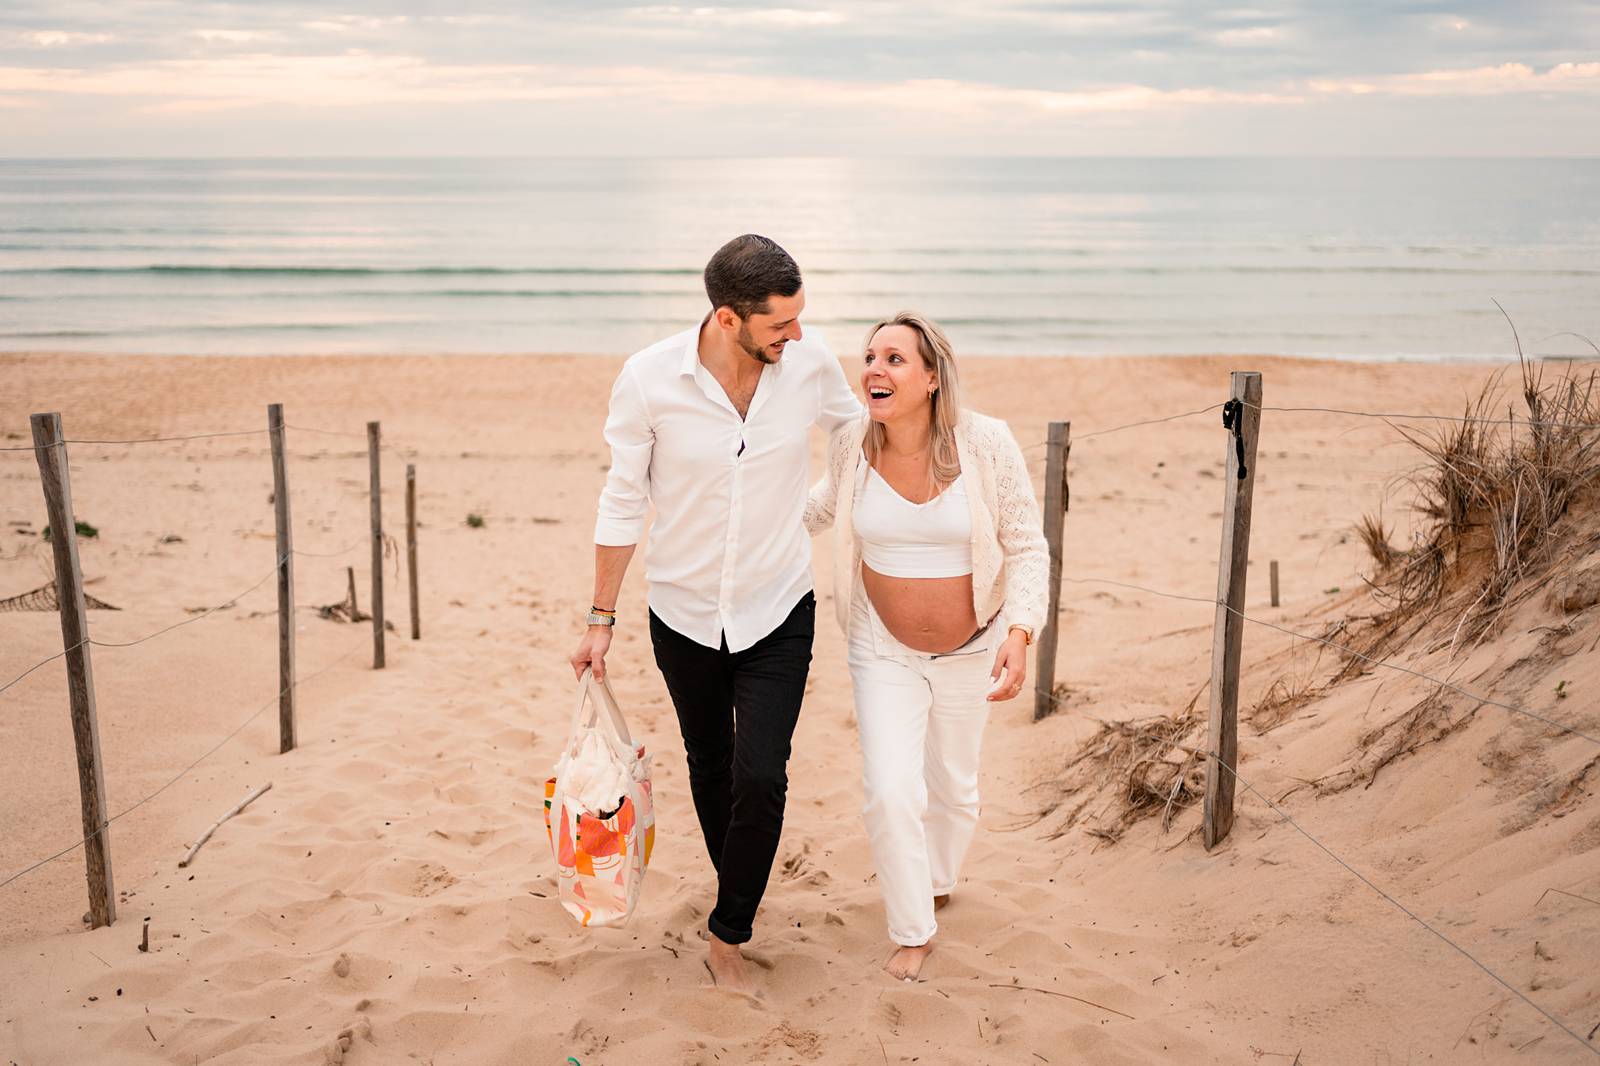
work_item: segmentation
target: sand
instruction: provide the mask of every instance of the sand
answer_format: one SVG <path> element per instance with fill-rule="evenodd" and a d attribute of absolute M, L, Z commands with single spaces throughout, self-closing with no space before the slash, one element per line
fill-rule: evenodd
<path fill-rule="evenodd" d="M 265 435 L 70 450 L 77 515 L 101 529 L 81 550 L 91 593 L 123 610 L 92 615 L 96 640 L 128 641 L 183 619 L 200 619 L 135 647 L 93 649 L 110 810 L 118 813 L 201 762 L 110 828 L 120 916 L 114 926 L 88 931 L 81 850 L 0 888 L 0 1062 L 67 1063 L 1062 1063 L 1589 1063 L 1592 1054 L 1447 945 L 1393 908 L 1246 791 L 1231 839 L 1206 854 L 1190 809 L 1164 834 L 1147 820 L 1114 846 L 1077 828 L 1056 840 L 1030 820 L 1059 766 L 1097 721 L 1178 710 L 1209 676 L 1212 608 L 1101 584 L 1065 586 L 1059 675 L 1069 691 L 1062 713 L 1035 725 L 1028 698 L 995 707 L 985 741 L 983 822 L 922 983 L 894 984 L 878 970 L 889 951 L 863 833 L 843 641 L 822 605 L 811 688 L 797 733 L 785 834 L 750 953 L 765 996 L 756 1004 L 707 987 L 701 936 L 714 882 L 691 808 L 676 724 L 644 636 L 642 568 L 629 574 L 610 668 L 635 732 L 654 749 L 660 837 L 639 913 L 625 929 L 580 931 L 556 903 L 539 798 L 572 708 L 571 653 L 590 586 L 592 512 L 607 460 L 600 429 L 615 357 L 207 358 L 0 355 L 0 446 L 26 443 L 28 413 L 58 409 L 72 438 L 136 437 L 264 428 L 266 403 L 287 405 L 297 546 L 297 559 L 300 749 L 277 755 L 275 615 L 270 580 L 228 609 L 198 618 L 273 571 L 271 474 Z M 1242 774 L 1306 830 L 1583 1037 L 1600 1019 L 1600 765 L 1594 745 L 1524 717 L 1456 698 L 1439 738 L 1344 791 L 1307 786 L 1359 770 L 1366 737 L 1428 696 L 1430 684 L 1374 669 L 1263 733 L 1241 724 Z M 1266 404 L 1458 413 L 1489 368 L 1224 358 L 966 361 L 971 404 L 1009 420 L 1041 479 L 1046 421 L 1073 419 L 1066 571 L 1208 598 L 1215 593 L 1224 434 L 1215 412 L 1095 438 L 1091 431 L 1221 402 L 1233 368 L 1264 372 Z M 1388 424 L 1346 416 L 1268 411 L 1263 415 L 1248 601 L 1252 615 L 1305 631 L 1368 609 L 1355 522 L 1414 459 Z M 63 668 L 57 661 L 0 696 L 0 880 L 81 836 Z M 1415 648 L 1398 660 L 1597 733 L 1595 630 L 1536 599 L 1470 656 Z M 383 421 L 385 521 L 401 532 L 405 462 L 418 466 L 423 640 L 408 640 L 403 560 L 388 563 L 388 668 L 371 670 L 371 628 L 319 619 L 314 607 L 343 599 L 347 564 L 368 607 L 366 420 Z M 32 453 L 0 453 L 0 598 L 49 579 L 42 504 Z M 1253 626 L 1245 635 L 1245 706 L 1277 679 L 1315 679 L 1314 647 Z M 61 647 L 53 613 L 0 613 L 0 684 Z M 189 870 L 176 866 L 195 835 L 267 780 L 274 788 L 218 830 Z M 1266 561 L 1281 564 L 1283 606 L 1267 606 Z M 815 555 L 824 599 L 831 559 L 823 537 Z M 1404 520 L 1403 491 L 1385 514 Z"/>

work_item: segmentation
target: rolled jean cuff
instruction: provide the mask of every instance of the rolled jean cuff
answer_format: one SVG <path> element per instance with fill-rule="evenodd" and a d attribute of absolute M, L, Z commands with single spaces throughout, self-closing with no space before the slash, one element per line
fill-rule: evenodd
<path fill-rule="evenodd" d="M 921 947 L 931 942 L 937 934 L 938 929 L 937 922 L 934 922 L 931 929 L 924 935 L 906 934 L 898 932 L 892 929 L 888 932 L 890 941 L 900 947 Z"/>
<path fill-rule="evenodd" d="M 709 916 L 707 926 L 709 931 L 724 943 L 735 945 L 746 943 L 752 939 L 753 933 L 752 929 L 736 930 L 719 920 L 715 913 Z"/>

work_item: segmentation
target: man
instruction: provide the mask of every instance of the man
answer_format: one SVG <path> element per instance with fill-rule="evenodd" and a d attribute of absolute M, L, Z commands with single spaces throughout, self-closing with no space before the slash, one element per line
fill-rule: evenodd
<path fill-rule="evenodd" d="M 809 539 L 801 523 L 809 478 L 809 429 L 814 423 L 827 432 L 862 413 L 836 359 L 820 341 L 804 339 L 799 319 L 805 305 L 801 274 L 793 259 L 771 239 L 747 233 L 717 250 L 703 272 L 711 312 L 696 326 L 631 356 L 614 385 L 605 432 L 613 460 L 599 504 L 593 608 L 572 665 L 603 678 L 623 578 L 653 503 L 656 513 L 645 560 L 653 651 L 676 709 L 686 750 L 692 797 L 718 881 L 717 901 L 709 916 L 709 969 L 717 986 L 747 993 L 754 991 L 739 946 L 748 941 L 779 843 L 787 786 L 786 766 L 811 658 L 815 613 Z"/>

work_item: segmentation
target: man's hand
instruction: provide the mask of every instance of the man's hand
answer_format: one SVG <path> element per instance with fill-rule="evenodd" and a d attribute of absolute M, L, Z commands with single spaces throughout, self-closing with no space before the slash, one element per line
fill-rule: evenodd
<path fill-rule="evenodd" d="M 605 678 L 605 657 L 612 639 L 612 627 L 604 625 L 588 626 L 577 650 L 570 659 L 576 678 L 581 678 L 584 668 L 592 668 L 595 680 L 602 682 Z"/>
<path fill-rule="evenodd" d="M 635 545 L 614 546 L 596 544 L 594 597 L 591 602 L 595 610 L 609 604 L 605 613 L 614 615 L 627 566 L 635 550 Z M 612 627 L 605 625 L 590 625 L 570 661 L 576 677 L 581 678 L 584 668 L 592 667 L 595 680 L 605 680 L 605 657 L 612 639 Z"/>

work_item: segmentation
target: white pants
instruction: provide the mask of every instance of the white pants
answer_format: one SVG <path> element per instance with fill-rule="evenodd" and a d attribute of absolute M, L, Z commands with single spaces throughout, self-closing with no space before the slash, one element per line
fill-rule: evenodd
<path fill-rule="evenodd" d="M 921 653 L 905 647 L 887 631 L 858 584 L 853 606 L 848 651 L 863 758 L 864 818 L 886 910 L 890 940 L 905 947 L 926 944 L 937 932 L 932 896 L 951 892 L 979 819 L 978 776 L 981 740 L 988 713 L 987 696 L 996 648 L 1004 633 L 998 620 L 965 646 L 946 654 Z"/>

